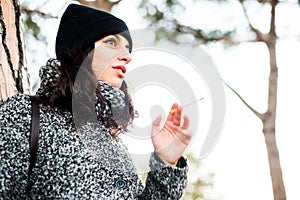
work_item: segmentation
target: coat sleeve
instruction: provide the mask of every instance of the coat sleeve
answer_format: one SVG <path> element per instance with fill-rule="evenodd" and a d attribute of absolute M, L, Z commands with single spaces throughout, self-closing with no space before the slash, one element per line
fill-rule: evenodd
<path fill-rule="evenodd" d="M 22 95 L 17 95 L 12 97 L 5 102 L 0 106 L 0 158 L 1 162 L 0 169 L 0 199 L 11 199 L 22 198 L 22 193 L 25 189 L 27 182 L 27 173 L 29 162 L 29 140 L 30 124 L 31 106 L 32 105 L 28 104 L 29 100 L 28 96 Z"/>
<path fill-rule="evenodd" d="M 188 168 L 187 161 L 183 156 L 179 159 L 176 167 L 166 166 L 155 153 L 152 153 L 150 157 L 150 163 L 149 161 L 150 170 L 147 175 L 146 184 L 142 193 L 139 197 L 139 199 L 156 200 L 156 199 L 173 200 L 180 199 L 183 194 L 185 189 L 187 185 L 187 176 Z"/>

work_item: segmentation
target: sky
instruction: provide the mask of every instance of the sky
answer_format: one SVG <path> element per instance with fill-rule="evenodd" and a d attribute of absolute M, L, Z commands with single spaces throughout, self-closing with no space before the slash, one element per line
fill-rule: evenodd
<path fill-rule="evenodd" d="M 213 181 L 214 187 L 208 193 L 209 199 L 222 200 L 269 200 L 273 199 L 271 181 L 269 173 L 268 162 L 262 129 L 262 124 L 258 118 L 246 108 L 237 96 L 229 88 L 224 87 L 226 108 L 224 123 L 219 140 L 209 155 L 201 159 L 201 173 L 215 173 Z M 277 44 L 277 58 L 279 71 L 278 84 L 278 96 L 276 130 L 276 135 L 286 189 L 287 199 L 294 200 L 299 198 L 297 183 L 300 178 L 300 165 L 298 152 L 300 152 L 300 132 L 298 124 L 299 119 L 298 114 L 300 110 L 300 96 L 298 92 L 300 65 L 300 27 L 296 21 L 300 18 L 300 8 L 295 5 L 296 1 L 287 1 L 286 6 L 278 6 L 277 15 L 278 35 L 286 39 L 280 39 Z M 260 112 L 264 112 L 267 107 L 267 86 L 269 71 L 268 51 L 263 44 L 244 43 L 233 48 L 225 49 L 220 45 L 212 45 L 204 48 L 212 60 L 221 77 L 232 87 L 240 93 L 249 104 Z M 185 5 L 187 6 L 186 15 L 182 14 L 180 19 L 189 26 L 206 26 L 214 28 L 224 26 L 228 28 L 237 24 L 243 24 L 245 20 L 241 15 L 241 9 L 238 4 L 234 4 L 221 10 L 211 3 L 195 3 L 191 0 L 187 0 Z M 124 0 L 111 12 L 125 21 L 131 30 L 147 28 L 136 7 L 138 2 Z M 202 88 L 203 93 L 196 94 L 200 97 L 204 97 L 203 101 L 198 102 L 200 110 L 201 120 L 200 124 L 205 124 L 200 131 L 205 131 L 213 113 L 210 109 L 210 99 L 209 92 L 205 90 L 205 82 L 189 83 Z M 268 26 L 268 8 L 251 6 L 250 18 L 256 27 L 266 31 Z M 42 31 L 47 34 L 49 43 L 44 49 L 47 56 L 54 56 L 54 46 L 55 36 L 58 25 L 58 20 L 48 20 Z M 53 0 L 47 2 L 47 6 L 40 9 L 46 12 L 50 12 L 54 15 L 62 14 L 62 8 L 65 1 Z M 151 91 L 150 87 L 144 87 L 136 93 L 136 100 L 142 99 Z M 155 55 L 152 64 L 168 65 L 163 62 L 167 56 Z M 157 86 L 153 90 L 160 91 L 169 97 L 165 99 L 177 99 L 171 93 L 166 94 L 166 90 Z M 28 66 L 33 78 L 38 76 L 37 67 Z M 137 102 L 137 107 L 140 106 L 141 114 L 150 110 L 141 110 L 147 105 L 151 106 L 151 104 Z M 147 58 L 139 60 L 140 56 L 137 51 L 132 58 L 137 58 L 136 65 L 140 62 L 146 63 Z M 238 32 L 241 39 L 247 34 L 241 25 Z M 45 63 L 45 57 L 36 60 L 41 65 Z M 195 142 L 192 149 L 197 153 L 199 149 Z M 169 105 L 162 102 L 162 107 L 167 109 Z M 147 118 L 143 123 L 149 123 L 150 118 Z M 28 55 L 29 59 L 37 55 Z M 220 24 L 221 19 L 227 23 Z"/>

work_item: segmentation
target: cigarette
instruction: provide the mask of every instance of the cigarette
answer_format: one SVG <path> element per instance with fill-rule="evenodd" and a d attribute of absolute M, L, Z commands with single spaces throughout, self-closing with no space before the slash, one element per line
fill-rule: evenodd
<path fill-rule="evenodd" d="M 198 102 L 204 99 L 203 98 L 202 96 L 201 98 L 196 100 L 184 105 L 183 107 L 182 105 L 182 108 L 193 104 Z M 176 110 L 179 108 L 174 108 L 172 109 L 171 109 L 169 113 L 172 114 L 173 114 L 178 111 Z"/>

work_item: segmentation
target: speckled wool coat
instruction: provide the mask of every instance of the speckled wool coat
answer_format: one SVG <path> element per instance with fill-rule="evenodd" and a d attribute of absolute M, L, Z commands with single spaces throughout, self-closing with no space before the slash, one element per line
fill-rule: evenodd
<path fill-rule="evenodd" d="M 185 158 L 181 158 L 177 167 L 165 166 L 155 154 L 151 154 L 149 164 L 150 170 L 144 187 L 139 179 L 132 161 L 120 139 L 112 137 L 108 130 L 100 123 L 96 124 L 88 123 L 80 129 L 75 130 L 71 113 L 57 109 L 41 103 L 40 110 L 40 137 L 36 163 L 31 178 L 33 185 L 31 198 L 36 199 L 153 199 L 157 200 L 180 199 L 187 184 L 187 166 Z M 31 104 L 28 96 L 20 94 L 12 97 L 1 105 L 0 110 L 0 199 L 25 199 L 25 188 L 27 184 L 27 174 L 29 163 L 29 143 L 31 112 Z M 107 101 L 112 101 L 111 97 L 118 96 L 119 89 L 108 95 L 103 94 Z M 104 84 L 103 88 L 111 87 Z"/>

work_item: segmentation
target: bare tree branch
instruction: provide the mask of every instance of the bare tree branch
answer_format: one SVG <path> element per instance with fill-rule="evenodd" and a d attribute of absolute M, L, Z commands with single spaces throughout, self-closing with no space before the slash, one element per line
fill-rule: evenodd
<path fill-rule="evenodd" d="M 278 3 L 278 0 L 271 0 L 270 4 L 271 4 L 272 9 L 271 10 L 271 16 L 270 25 L 270 29 L 269 34 L 274 35 L 272 36 L 276 36 L 275 27 L 275 19 L 276 15 L 275 14 L 275 8 Z"/>
<path fill-rule="evenodd" d="M 260 113 L 253 108 L 243 99 L 239 93 L 230 86 L 227 82 L 222 79 L 222 80 L 227 87 L 236 94 L 243 103 L 253 112 L 256 116 L 262 120 L 264 116 L 264 115 Z"/>
<path fill-rule="evenodd" d="M 257 42 L 261 41 L 264 42 L 264 38 L 263 40 L 264 37 L 262 33 L 257 29 L 253 26 L 250 20 L 246 9 L 244 4 L 244 0 L 239 0 L 240 3 L 242 7 L 244 14 L 245 17 L 251 30 L 256 34 L 256 40 Z"/>
<path fill-rule="evenodd" d="M 230 32 L 221 33 L 217 35 L 213 35 L 209 36 L 209 35 L 204 33 L 201 29 L 194 29 L 189 26 L 184 25 L 180 24 L 177 20 L 173 20 L 173 22 L 175 25 L 176 26 L 175 29 L 177 32 L 187 34 L 187 33 L 192 34 L 195 38 L 199 40 L 203 43 L 205 44 L 209 42 L 215 41 L 219 41 L 223 42 L 227 44 L 234 45 L 238 45 L 240 42 L 237 41 L 232 38 Z"/>
<path fill-rule="evenodd" d="M 34 13 L 39 15 L 43 17 L 44 18 L 58 18 L 58 16 L 54 16 L 50 14 L 45 13 L 38 10 L 33 10 L 26 8 L 28 7 L 21 6 L 21 11 L 27 14 L 28 15 L 30 15 Z"/>

